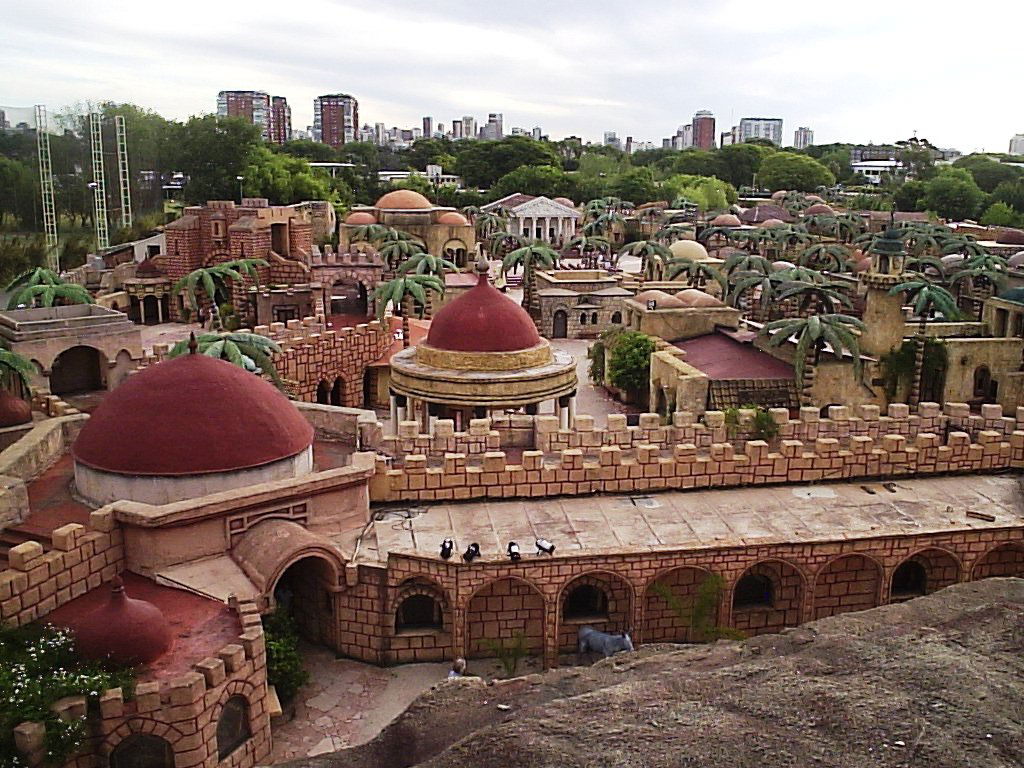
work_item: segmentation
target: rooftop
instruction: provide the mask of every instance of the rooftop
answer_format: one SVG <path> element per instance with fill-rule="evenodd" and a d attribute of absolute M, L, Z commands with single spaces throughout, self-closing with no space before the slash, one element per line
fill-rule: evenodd
<path fill-rule="evenodd" d="M 792 380 L 795 376 L 793 366 L 758 349 L 751 343 L 736 338 L 737 334 L 715 333 L 673 343 L 676 347 L 686 352 L 685 362 L 699 369 L 715 380 L 732 379 L 779 379 Z"/>
<path fill-rule="evenodd" d="M 526 557 L 532 557 L 533 540 L 543 536 L 557 545 L 557 554 L 606 554 L 647 548 L 677 550 L 773 543 L 828 541 L 1017 526 L 1023 524 L 1021 476 L 973 476 L 906 479 L 890 482 L 843 483 L 674 492 L 632 496 L 563 497 L 495 502 L 449 503 L 429 507 L 391 506 L 377 510 L 376 521 L 359 544 L 359 562 L 386 561 L 388 551 L 435 557 L 442 538 L 452 537 L 460 548 L 478 541 L 485 559 L 504 559 L 508 541 L 520 542 Z M 970 509 L 995 516 L 994 522 L 965 516 Z"/>

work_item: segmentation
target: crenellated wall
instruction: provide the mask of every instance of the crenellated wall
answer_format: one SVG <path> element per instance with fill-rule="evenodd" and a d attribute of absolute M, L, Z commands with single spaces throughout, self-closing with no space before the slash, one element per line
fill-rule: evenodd
<path fill-rule="evenodd" d="M 523 450 L 521 463 L 508 464 L 505 452 L 489 448 L 499 438 L 484 420 L 472 426 L 467 438 L 484 438 L 485 450 L 440 452 L 440 439 L 458 447 L 463 437 L 429 438 L 423 454 L 405 454 L 400 467 L 380 457 L 371 487 L 371 499 L 378 502 L 521 497 L 698 488 L 983 471 L 1024 467 L 1024 408 L 1020 408 L 1016 418 L 1003 417 L 997 406 L 974 418 L 961 404 L 948 404 L 945 415 L 936 404 L 927 403 L 912 415 L 906 405 L 893 405 L 883 417 L 876 406 L 861 406 L 854 418 L 843 405 L 830 408 L 830 418 L 821 419 L 816 409 L 803 409 L 798 419 L 791 421 L 783 408 L 772 412 L 779 430 L 772 445 L 763 440 L 739 440 L 721 412 L 707 412 L 700 424 L 684 413 L 675 414 L 673 425 L 663 427 L 657 414 L 643 414 L 638 427 L 627 427 L 623 417 L 610 416 L 608 427 L 595 431 L 591 417 L 578 417 L 573 430 L 557 430 L 549 417 L 536 418 L 538 450 Z"/>

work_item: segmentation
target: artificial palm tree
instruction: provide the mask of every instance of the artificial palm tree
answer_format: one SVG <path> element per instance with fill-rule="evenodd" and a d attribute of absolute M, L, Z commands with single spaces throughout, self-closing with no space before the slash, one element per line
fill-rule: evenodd
<path fill-rule="evenodd" d="M 31 396 L 31 377 L 37 373 L 35 366 L 27 359 L 5 347 L 0 346 L 0 382 L 5 390 L 11 391 L 15 384 L 19 384 L 24 396 Z"/>
<path fill-rule="evenodd" d="M 782 283 L 802 283 L 825 284 L 827 280 L 824 274 L 812 268 L 796 265 L 774 271 L 773 276 Z"/>
<path fill-rule="evenodd" d="M 462 214 L 472 223 L 474 223 L 476 218 L 481 212 L 480 207 L 473 205 L 468 205 L 459 209 Z"/>
<path fill-rule="evenodd" d="M 374 297 L 377 307 L 378 320 L 383 318 L 389 301 L 394 311 L 402 316 L 402 337 L 404 349 L 409 346 L 409 316 L 411 312 L 410 301 L 418 306 L 420 318 L 422 318 L 428 303 L 428 292 L 444 295 L 445 288 L 443 280 L 432 274 L 404 274 L 378 285 L 375 290 Z"/>
<path fill-rule="evenodd" d="M 729 303 L 736 308 L 740 308 L 744 294 L 759 290 L 758 302 L 759 316 L 764 317 L 768 316 L 776 298 L 779 281 L 769 272 L 750 270 L 748 271 L 738 271 L 732 275 L 732 286 L 728 298 Z"/>
<path fill-rule="evenodd" d="M 507 218 L 495 212 L 484 211 L 476 215 L 474 222 L 477 237 L 482 240 L 486 240 L 496 232 L 504 230 L 507 225 Z"/>
<path fill-rule="evenodd" d="M 727 293 L 727 281 L 721 272 L 711 264 L 682 257 L 678 257 L 670 260 L 667 267 L 667 280 L 675 280 L 681 278 L 686 279 L 688 286 L 702 288 L 711 280 L 720 286 L 723 296 Z"/>
<path fill-rule="evenodd" d="M 4 289 L 11 293 L 7 309 L 16 309 L 20 306 L 52 307 L 56 304 L 82 304 L 93 303 L 92 296 L 83 285 L 63 281 L 58 274 L 41 266 L 23 273 L 12 280 Z"/>
<path fill-rule="evenodd" d="M 399 274 L 405 274 L 411 272 L 418 274 L 431 274 L 437 276 L 443 280 L 445 274 L 459 269 L 456 264 L 440 256 L 436 256 L 427 252 L 421 251 L 413 255 L 400 266 L 398 270 Z"/>
<path fill-rule="evenodd" d="M 352 228 L 349 235 L 349 242 L 364 242 L 375 243 L 385 237 L 392 228 L 377 223 L 371 224 L 359 225 Z"/>
<path fill-rule="evenodd" d="M 835 359 L 841 359 L 844 352 L 848 352 L 852 357 L 854 375 L 859 378 L 861 373 L 861 363 L 858 336 L 865 328 L 864 323 L 859 319 L 850 315 L 829 313 L 798 318 L 785 318 L 767 323 L 760 332 L 769 335 L 769 346 L 778 347 L 796 337 L 797 342 L 794 358 L 794 371 L 800 386 L 801 405 L 811 406 L 811 391 L 813 384 L 813 375 L 808 375 L 808 370 L 818 364 L 827 343 Z"/>
<path fill-rule="evenodd" d="M 669 245 L 674 242 L 684 238 L 694 230 L 692 225 L 673 223 L 662 227 L 654 234 L 653 239 Z"/>
<path fill-rule="evenodd" d="M 582 234 L 571 238 L 567 244 L 570 249 L 574 249 L 580 253 L 581 259 L 586 265 L 596 267 L 600 256 L 611 252 L 611 243 L 607 238 L 599 235 L 595 235 L 589 236 Z"/>
<path fill-rule="evenodd" d="M 378 253 L 392 272 L 399 268 L 403 262 L 425 251 L 423 245 L 419 240 L 409 239 L 396 239 L 382 242 L 379 248 Z"/>
<path fill-rule="evenodd" d="M 242 284 L 247 276 L 258 285 L 259 279 L 258 268 L 268 266 L 268 262 L 261 258 L 247 258 L 233 260 L 194 270 L 175 283 L 173 290 L 178 293 L 184 289 L 192 310 L 198 317 L 200 306 L 196 288 L 201 286 L 212 306 L 211 311 L 215 327 L 219 329 L 221 320 L 218 306 L 228 297 L 228 283 Z"/>
<path fill-rule="evenodd" d="M 523 305 L 532 315 L 536 311 L 534 298 L 535 287 L 534 273 L 537 265 L 549 268 L 554 267 L 558 260 L 558 253 L 544 241 L 534 240 L 510 252 L 503 259 L 501 268 L 502 274 L 507 274 L 510 270 L 523 266 L 523 286 L 524 292 Z"/>
<path fill-rule="evenodd" d="M 500 231 L 493 234 L 489 243 L 488 247 L 491 257 L 495 259 L 503 259 L 506 254 L 529 243 L 530 239 L 527 236 L 505 231 Z"/>
<path fill-rule="evenodd" d="M 179 341 L 169 352 L 169 357 L 173 358 L 189 353 L 197 353 L 227 361 L 252 373 L 269 377 L 278 388 L 283 389 L 283 383 L 270 356 L 281 351 L 279 345 L 268 337 L 253 333 L 243 332 L 232 332 L 222 333 L 214 332 L 197 335 L 191 334 L 190 338 Z"/>
<path fill-rule="evenodd" d="M 832 272 L 841 272 L 846 271 L 851 253 L 844 245 L 819 243 L 806 248 L 797 258 L 797 265 L 813 267 L 818 270 L 826 270 Z"/>
<path fill-rule="evenodd" d="M 921 380 L 923 369 L 927 324 L 935 316 L 936 312 L 941 313 L 945 320 L 950 321 L 957 319 L 959 315 L 954 297 L 943 287 L 933 283 L 923 276 L 919 276 L 895 286 L 889 291 L 890 295 L 905 294 L 911 303 L 919 322 L 915 340 L 915 352 L 914 377 L 911 391 L 908 401 L 911 406 L 917 406 L 920 400 Z"/>
<path fill-rule="evenodd" d="M 852 307 L 851 299 L 839 290 L 840 286 L 834 283 L 819 283 L 799 280 L 784 282 L 778 294 L 779 301 L 794 300 L 800 313 L 806 313 L 810 311 L 823 312 L 834 312 L 839 306 Z"/>
<path fill-rule="evenodd" d="M 657 280 L 662 279 L 666 263 L 672 258 L 671 251 L 663 245 L 653 240 L 640 240 L 631 243 L 619 251 L 616 261 L 627 255 L 641 259 L 641 266 L 640 271 L 644 279 Z"/>
<path fill-rule="evenodd" d="M 584 234 L 591 235 L 595 235 L 608 236 L 616 226 L 624 226 L 625 220 L 622 214 L 615 210 L 610 210 L 600 215 L 595 219 L 584 226 L 583 230 Z"/>
<path fill-rule="evenodd" d="M 745 251 L 733 251 L 726 259 L 723 265 L 723 272 L 730 277 L 735 273 L 746 272 L 757 272 L 763 274 L 768 274 L 772 272 L 772 263 L 766 258 L 760 255 L 749 253 Z"/>

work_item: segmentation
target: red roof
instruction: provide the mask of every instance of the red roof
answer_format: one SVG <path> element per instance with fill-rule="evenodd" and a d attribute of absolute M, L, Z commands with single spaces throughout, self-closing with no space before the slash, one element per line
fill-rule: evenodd
<path fill-rule="evenodd" d="M 701 370 L 714 380 L 744 379 L 753 380 L 794 380 L 793 366 L 754 347 L 752 343 L 741 342 L 725 334 L 718 332 L 678 342 L 673 345 L 686 352 L 685 362 Z"/>
<path fill-rule="evenodd" d="M 71 450 L 76 461 L 99 470 L 131 475 L 187 475 L 230 471 L 259 466 L 296 455 L 313 442 L 313 428 L 287 398 L 269 382 L 230 363 L 201 354 L 191 354 L 162 362 L 129 377 L 104 399 L 89 418 Z"/>
<path fill-rule="evenodd" d="M 455 351 L 478 352 L 500 352 L 526 349 L 538 345 L 541 340 L 533 321 L 525 310 L 517 303 L 500 292 L 489 282 L 485 274 L 480 276 L 477 285 L 447 304 L 433 317 L 426 343 L 436 348 Z"/>

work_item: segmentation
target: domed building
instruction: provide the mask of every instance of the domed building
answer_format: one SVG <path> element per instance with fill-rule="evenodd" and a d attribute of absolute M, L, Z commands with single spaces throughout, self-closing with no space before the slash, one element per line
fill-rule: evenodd
<path fill-rule="evenodd" d="M 121 499 L 152 504 L 162 504 L 304 475 L 312 471 L 313 428 L 292 403 L 269 382 L 225 361 L 198 354 L 190 354 L 159 363 L 128 378 L 95 409 L 72 447 L 77 492 L 96 507 Z M 154 416 L 161 415 L 159 439 L 152 435 Z"/>
<path fill-rule="evenodd" d="M 355 228 L 375 224 L 391 227 L 407 232 L 423 241 L 429 253 L 447 258 L 461 267 L 466 267 L 476 248 L 475 229 L 467 218 L 453 208 L 433 205 L 425 196 L 413 190 L 395 189 L 381 196 L 373 206 L 355 207 L 344 219 L 339 229 L 339 249 L 344 252 L 352 250 L 352 233 Z"/>
<path fill-rule="evenodd" d="M 557 411 L 568 421 L 570 404 L 577 387 L 575 360 L 568 353 L 553 349 L 548 341 L 540 337 L 533 321 L 525 310 L 490 284 L 485 265 L 479 265 L 476 285 L 445 306 L 434 316 L 426 340 L 396 354 L 391 361 L 392 418 L 395 423 L 414 417 L 420 419 L 424 427 L 429 427 L 429 417 L 450 418 L 467 427 L 469 418 L 484 417 L 491 411 L 523 408 L 527 413 L 536 414 L 543 402 L 555 399 Z"/>

